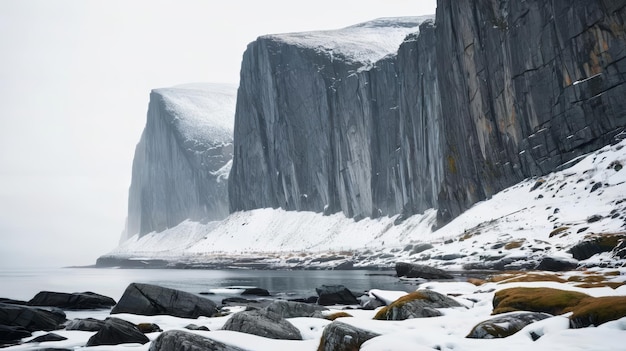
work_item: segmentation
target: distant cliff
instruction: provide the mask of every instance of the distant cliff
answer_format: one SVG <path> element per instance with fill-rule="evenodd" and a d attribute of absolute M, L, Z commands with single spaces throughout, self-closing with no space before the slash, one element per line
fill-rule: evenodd
<path fill-rule="evenodd" d="M 186 219 L 199 220 L 217 220 L 225 218 L 228 214 L 227 180 L 232 157 L 232 131 L 236 93 L 236 88 L 228 85 L 195 84 L 170 88 L 156 89 L 151 92 L 146 125 L 135 152 L 129 196 L 127 226 L 122 241 L 136 234 L 142 235 L 154 231 L 158 232 L 175 226 Z"/>
<path fill-rule="evenodd" d="M 248 46 L 243 58 L 235 124 L 233 164 L 229 183 L 230 211 L 269 207 L 330 213 L 339 212 L 354 218 L 401 214 L 410 215 L 431 207 L 439 208 L 439 223 L 445 223 L 473 204 L 529 176 L 544 175 L 577 156 L 610 143 L 626 124 L 626 31 L 624 26 L 626 9 L 624 1 L 474 1 L 439 0 L 435 22 L 424 18 L 382 19 L 335 31 L 262 36 Z M 385 53 L 401 33 L 404 39 L 397 42 L 396 48 Z"/>

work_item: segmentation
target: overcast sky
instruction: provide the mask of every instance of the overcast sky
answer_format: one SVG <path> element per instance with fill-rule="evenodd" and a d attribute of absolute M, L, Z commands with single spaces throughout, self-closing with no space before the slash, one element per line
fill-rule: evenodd
<path fill-rule="evenodd" d="M 134 149 L 145 123 L 150 89 L 194 82 L 213 82 L 238 83 L 241 58 L 247 44 L 264 34 L 340 28 L 380 17 L 434 14 L 436 0 L 320 0 L 305 2 L 289 0 L 244 1 L 178 0 L 0 0 L 0 269 L 9 267 L 87 265 L 116 246 L 124 226 Z"/>

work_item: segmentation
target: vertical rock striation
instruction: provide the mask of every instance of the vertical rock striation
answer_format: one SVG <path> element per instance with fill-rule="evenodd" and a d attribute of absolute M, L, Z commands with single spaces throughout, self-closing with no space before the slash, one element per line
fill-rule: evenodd
<path fill-rule="evenodd" d="M 250 44 L 243 58 L 235 121 L 234 156 L 229 185 L 230 211 L 268 207 L 331 213 L 342 211 L 348 217 L 413 214 L 436 206 L 441 224 L 449 221 L 471 205 L 527 177 L 545 174 L 582 154 L 612 143 L 626 124 L 626 59 L 626 1 L 516 1 L 496 0 L 464 1 L 438 0 L 436 24 L 427 18 L 381 19 L 335 31 L 267 35 Z"/>
<path fill-rule="evenodd" d="M 228 214 L 227 180 L 232 157 L 232 133 L 236 93 L 236 88 L 228 85 L 195 84 L 163 89 L 156 89 L 151 92 L 146 125 L 135 152 L 129 196 L 127 226 L 122 241 L 136 234 L 143 235 L 150 232 L 163 230 L 174 226 L 187 219 L 198 220 L 217 220 L 225 218 Z"/>

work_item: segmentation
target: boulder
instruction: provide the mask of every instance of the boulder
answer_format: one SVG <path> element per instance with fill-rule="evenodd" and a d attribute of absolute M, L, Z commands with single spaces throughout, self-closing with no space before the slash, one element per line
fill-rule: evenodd
<path fill-rule="evenodd" d="M 0 303 L 0 325 L 13 326 L 17 326 L 22 327 L 30 332 L 43 330 L 48 331 L 54 330 L 62 328 L 62 324 L 66 321 L 65 313 L 56 309 L 48 310 L 40 308 L 27 306 Z"/>
<path fill-rule="evenodd" d="M 31 332 L 20 326 L 14 326 L 0 325 L 0 346 L 4 344 L 10 344 L 15 342 L 23 338 L 31 336 Z"/>
<path fill-rule="evenodd" d="M 590 296 L 579 292 L 548 288 L 515 287 L 497 291 L 494 296 L 493 301 L 493 314 L 497 314 L 515 311 L 522 311 L 543 312 L 555 315 L 559 315 L 569 311 L 583 300 L 591 297 Z"/>
<path fill-rule="evenodd" d="M 462 305 L 456 301 L 446 296 L 434 291 L 424 289 L 415 291 L 396 300 L 389 305 L 379 310 L 374 318 L 380 320 L 403 320 L 413 318 L 435 317 L 441 315 L 437 308 L 461 307 Z"/>
<path fill-rule="evenodd" d="M 128 343 L 136 343 L 145 344 L 150 340 L 138 329 L 136 325 L 127 321 L 114 317 L 110 317 L 106 319 L 102 328 L 88 340 L 86 346 L 111 345 L 116 345 Z"/>
<path fill-rule="evenodd" d="M 156 332 L 162 332 L 163 330 L 157 324 L 153 323 L 140 323 L 136 325 L 138 326 L 137 327 L 142 333 L 146 334 Z"/>
<path fill-rule="evenodd" d="M 179 351 L 244 351 L 243 349 L 216 341 L 199 335 L 177 330 L 171 330 L 164 332 L 151 343 L 149 351 L 170 351 L 174 350 Z"/>
<path fill-rule="evenodd" d="M 210 329 L 208 327 L 204 326 L 199 326 L 195 324 L 192 323 L 185 326 L 184 328 L 189 330 L 204 331 L 210 331 Z"/>
<path fill-rule="evenodd" d="M 298 302 L 279 300 L 273 302 L 265 308 L 266 311 L 274 313 L 279 315 L 283 318 L 308 317 L 321 317 L 321 311 L 329 310 L 327 308 L 316 305 Z"/>
<path fill-rule="evenodd" d="M 63 309 L 74 310 L 97 309 L 108 309 L 116 304 L 115 300 L 109 297 L 91 292 L 73 293 L 52 292 L 48 291 L 43 291 L 38 293 L 35 297 L 28 302 L 29 305 L 34 306 L 48 306 L 57 307 Z"/>
<path fill-rule="evenodd" d="M 570 317 L 570 326 L 573 328 L 584 328 L 592 326 L 598 326 L 604 323 L 620 319 L 626 317 L 626 296 L 605 296 L 601 297 L 584 299 L 572 309 L 572 314 Z"/>
<path fill-rule="evenodd" d="M 102 320 L 91 318 L 86 318 L 84 319 L 74 319 L 66 323 L 65 330 L 78 330 L 83 331 L 96 332 L 101 329 L 105 322 Z"/>
<path fill-rule="evenodd" d="M 48 333 L 34 338 L 33 339 L 28 341 L 28 343 L 51 342 L 49 341 L 60 341 L 67 340 L 67 338 L 63 336 L 59 335 L 55 333 Z"/>
<path fill-rule="evenodd" d="M 273 339 L 296 340 L 303 340 L 299 330 L 289 322 L 277 314 L 270 311 L 258 310 L 253 311 L 246 311 L 235 313 L 224 325 L 222 329 L 227 330 L 251 334 Z"/>
<path fill-rule="evenodd" d="M 246 288 L 241 294 L 241 295 L 245 295 L 264 296 L 270 296 L 270 294 L 268 290 L 260 288 Z"/>
<path fill-rule="evenodd" d="M 212 301 L 193 294 L 181 291 L 148 284 L 132 283 L 126 289 L 123 295 L 116 306 L 112 309 L 111 314 L 120 313 L 128 313 L 144 315 L 157 315 L 161 314 L 184 318 L 197 318 L 200 316 L 213 316 L 217 311 L 216 304 Z"/>
<path fill-rule="evenodd" d="M 546 313 L 536 312 L 514 312 L 495 317 L 477 324 L 470 332 L 467 336 L 467 338 L 485 339 L 502 338 L 507 337 L 514 334 L 526 326 L 537 321 L 551 317 L 552 315 Z"/>
<path fill-rule="evenodd" d="M 349 289 L 342 285 L 323 285 L 315 289 L 318 295 L 318 304 L 323 306 L 334 305 L 358 305 L 359 302 Z"/>
<path fill-rule="evenodd" d="M 541 261 L 536 268 L 538 270 L 551 271 L 555 272 L 560 271 L 567 271 L 576 269 L 578 266 L 578 262 L 558 257 L 553 257 L 545 256 Z"/>
<path fill-rule="evenodd" d="M 454 277 L 452 275 L 440 269 L 424 265 L 414 264 L 413 263 L 397 262 L 395 266 L 395 269 L 398 277 L 415 278 L 432 279 L 451 279 Z"/>
<path fill-rule="evenodd" d="M 324 328 L 317 351 L 346 351 L 359 350 L 362 344 L 368 340 L 380 335 L 376 333 L 358 328 L 348 324 L 337 321 L 333 321 Z"/>
<path fill-rule="evenodd" d="M 576 260 L 584 260 L 589 258 L 596 254 L 604 252 L 610 252 L 617 249 L 622 242 L 626 240 L 626 234 L 616 233 L 617 234 L 610 233 L 612 234 L 589 234 L 581 241 L 571 247 L 569 251 Z"/>

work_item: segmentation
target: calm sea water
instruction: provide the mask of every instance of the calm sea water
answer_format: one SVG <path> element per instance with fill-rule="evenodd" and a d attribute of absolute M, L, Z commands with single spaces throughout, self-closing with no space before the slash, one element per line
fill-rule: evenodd
<path fill-rule="evenodd" d="M 278 270 L 178 270 L 156 269 L 103 269 L 81 268 L 60 268 L 54 269 L 0 270 L 0 297 L 24 300 L 30 300 L 38 291 L 77 292 L 90 291 L 112 297 L 115 301 L 121 297 L 126 287 L 133 282 L 148 283 L 195 293 L 207 292 L 211 289 L 217 289 L 235 286 L 251 286 L 267 289 L 274 296 L 282 298 L 291 298 L 316 296 L 315 288 L 319 286 L 340 284 L 345 286 L 355 293 L 376 289 L 412 291 L 417 287 L 409 282 L 403 282 L 393 276 L 394 271 L 367 271 L 363 270 L 345 271 L 300 271 Z M 209 297 L 219 302 L 222 296 Z"/>

